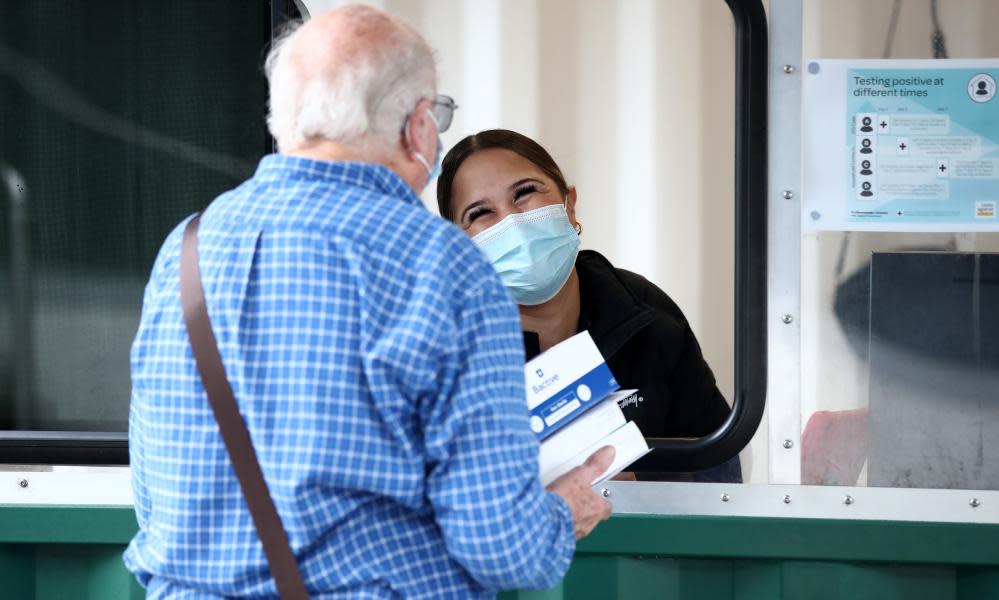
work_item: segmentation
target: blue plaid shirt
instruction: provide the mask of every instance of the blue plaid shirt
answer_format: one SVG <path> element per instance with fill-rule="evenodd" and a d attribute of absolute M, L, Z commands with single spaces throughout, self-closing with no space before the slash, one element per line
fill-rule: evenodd
<path fill-rule="evenodd" d="M 528 425 L 523 382 L 523 347 L 517 311 L 495 273 L 467 237 L 456 228 L 426 211 L 413 191 L 394 173 L 381 165 L 326 162 L 276 155 L 263 158 L 254 178 L 216 199 L 204 214 L 199 231 L 200 266 L 210 316 L 226 371 L 260 459 L 261 467 L 313 598 L 486 598 L 505 588 L 544 588 L 555 584 L 567 569 L 575 546 L 571 513 L 563 500 L 541 488 L 537 471 L 537 442 Z M 275 597 L 276 589 L 194 364 L 180 310 L 178 268 L 183 223 L 169 235 L 154 265 L 132 354 L 130 445 L 135 507 L 140 529 L 125 553 L 126 565 L 148 589 L 148 598 Z"/>

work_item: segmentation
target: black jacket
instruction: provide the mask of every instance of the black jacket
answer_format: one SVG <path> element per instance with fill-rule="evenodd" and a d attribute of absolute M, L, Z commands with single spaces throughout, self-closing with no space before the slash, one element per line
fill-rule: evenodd
<path fill-rule="evenodd" d="M 713 373 L 703 358 L 699 345 L 680 308 L 661 290 L 640 275 L 613 267 L 606 258 L 591 249 L 579 252 L 575 266 L 579 277 L 581 310 L 578 331 L 588 330 L 622 389 L 638 388 L 638 402 L 622 408 L 626 418 L 635 422 L 646 437 L 700 437 L 718 429 L 731 410 L 717 387 Z M 689 479 L 723 481 L 741 481 L 737 456 L 733 461 L 702 473 L 699 477 L 660 474 L 656 479 Z M 538 335 L 532 332 L 525 332 L 525 349 L 529 360 L 539 353 Z"/>

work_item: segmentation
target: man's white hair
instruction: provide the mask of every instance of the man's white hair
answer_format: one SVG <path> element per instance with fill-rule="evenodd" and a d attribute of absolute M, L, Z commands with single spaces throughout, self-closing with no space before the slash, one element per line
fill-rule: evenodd
<path fill-rule="evenodd" d="M 294 24 L 276 39 L 266 59 L 265 70 L 269 83 L 269 103 L 268 126 L 281 151 L 317 138 L 352 146 L 366 152 L 387 154 L 395 147 L 407 115 L 421 98 L 434 97 L 436 86 L 436 75 L 433 55 L 424 41 L 413 28 L 377 10 L 362 6 L 352 6 L 343 9 L 358 27 L 349 40 L 331 40 L 327 48 L 298 47 L 294 40 L 304 29 Z M 389 32 L 376 41 L 364 41 L 365 33 L 373 31 Z M 386 18 L 393 26 L 385 28 Z"/>

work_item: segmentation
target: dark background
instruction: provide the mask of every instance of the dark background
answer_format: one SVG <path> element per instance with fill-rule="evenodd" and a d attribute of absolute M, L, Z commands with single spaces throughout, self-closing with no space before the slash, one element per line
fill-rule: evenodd
<path fill-rule="evenodd" d="M 139 2 L 133 0 L 67 1 L 1 1 L 0 6 L 0 165 L 19 174 L 26 187 L 28 251 L 13 249 L 11 196 L 5 186 L 0 186 L 0 430 L 126 431 L 128 401 L 128 351 L 140 314 L 142 289 L 163 238 L 185 216 L 206 206 L 215 196 L 251 175 L 258 158 L 270 150 L 271 140 L 265 128 L 266 86 L 262 65 L 271 36 L 271 3 L 242 0 Z M 28 384 L 16 384 L 15 369 L 29 367 Z M 17 278 L 18 265 L 30 276 Z"/>

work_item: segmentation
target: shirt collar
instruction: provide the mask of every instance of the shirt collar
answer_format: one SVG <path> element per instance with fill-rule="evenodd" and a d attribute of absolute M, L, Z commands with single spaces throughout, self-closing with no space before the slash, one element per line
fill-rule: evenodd
<path fill-rule="evenodd" d="M 259 181 L 274 180 L 309 180 L 369 189 L 373 192 L 397 198 L 407 203 L 423 206 L 420 198 L 408 184 L 396 173 L 383 164 L 347 161 L 329 161 L 279 154 L 268 154 L 260 160 L 254 178 Z"/>

